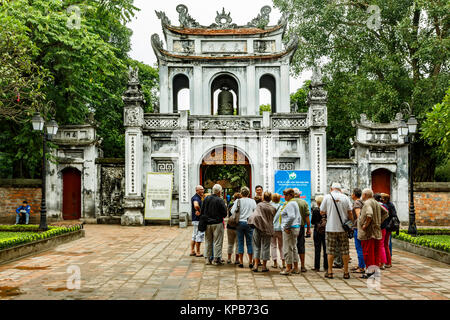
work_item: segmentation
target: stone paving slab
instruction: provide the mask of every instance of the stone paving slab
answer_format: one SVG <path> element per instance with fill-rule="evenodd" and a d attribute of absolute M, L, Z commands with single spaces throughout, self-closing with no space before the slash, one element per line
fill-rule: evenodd
<path fill-rule="evenodd" d="M 286 277 L 278 274 L 280 270 L 272 269 L 267 273 L 252 273 L 246 260 L 244 270 L 233 264 L 220 266 L 205 265 L 204 258 L 189 257 L 192 226 L 184 229 L 166 226 L 126 227 L 115 225 L 85 225 L 86 237 L 20 260 L 0 265 L 0 299 L 7 300 L 12 299 L 21 300 L 38 299 L 53 300 L 92 299 L 179 300 L 281 300 L 356 300 L 360 299 L 383 300 L 450 300 L 450 265 L 394 248 L 393 267 L 382 271 L 380 287 L 376 288 L 352 273 L 352 279 L 344 280 L 342 268 L 334 270 L 335 279 L 325 279 L 323 271 L 313 272 L 313 238 L 306 238 L 306 273 Z M 68 289 L 74 275 L 70 270 L 75 266 L 79 267 L 81 279 L 80 289 Z M 351 241 L 352 266 L 357 263 L 357 256 Z"/>

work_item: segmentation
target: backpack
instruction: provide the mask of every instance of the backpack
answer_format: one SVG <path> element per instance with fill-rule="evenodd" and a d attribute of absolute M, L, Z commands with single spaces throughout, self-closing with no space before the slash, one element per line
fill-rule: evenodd
<path fill-rule="evenodd" d="M 397 216 L 393 216 L 386 227 L 386 230 L 389 232 L 394 232 L 399 230 L 400 226 L 400 222 Z"/>
<path fill-rule="evenodd" d="M 327 219 L 326 215 L 321 215 L 321 219 L 319 223 L 317 225 L 317 230 L 319 234 L 325 234 L 326 227 L 327 221 Z"/>

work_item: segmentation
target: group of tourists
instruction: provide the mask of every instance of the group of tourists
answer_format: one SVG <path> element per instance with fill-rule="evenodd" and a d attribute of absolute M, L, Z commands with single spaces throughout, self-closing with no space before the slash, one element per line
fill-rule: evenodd
<path fill-rule="evenodd" d="M 191 245 L 191 256 L 204 257 L 207 265 L 235 264 L 244 269 L 244 243 L 250 268 L 254 272 L 269 272 L 268 261 L 272 259 L 272 268 L 281 269 L 280 275 L 298 274 L 307 271 L 305 264 L 305 237 L 310 237 L 312 225 L 315 251 L 314 258 L 314 271 L 320 271 L 321 254 L 323 254 L 323 266 L 326 278 L 333 279 L 333 268 L 343 268 L 345 280 L 350 278 L 350 272 L 361 273 L 361 278 L 369 278 L 374 272 L 373 266 L 383 269 L 391 267 L 392 248 L 391 243 L 391 232 L 398 231 L 399 223 L 395 209 L 388 194 L 375 194 L 369 189 L 354 189 L 350 199 L 339 183 L 333 183 L 329 194 L 315 197 L 316 206 L 312 208 L 310 219 L 308 203 L 300 197 L 301 190 L 288 188 L 283 191 L 284 203 L 281 203 L 281 195 L 265 191 L 258 185 L 255 189 L 256 197 L 250 198 L 250 188 L 242 187 L 239 193 L 235 193 L 228 206 L 221 197 L 222 187 L 218 184 L 214 185 L 210 195 L 204 195 L 204 188 L 200 185 L 196 187 L 196 194 L 191 198 L 193 231 Z M 359 264 L 349 271 L 349 240 L 354 239 Z M 221 259 L 225 229 L 227 233 L 227 261 Z M 205 242 L 204 254 L 200 252 L 201 242 Z"/>

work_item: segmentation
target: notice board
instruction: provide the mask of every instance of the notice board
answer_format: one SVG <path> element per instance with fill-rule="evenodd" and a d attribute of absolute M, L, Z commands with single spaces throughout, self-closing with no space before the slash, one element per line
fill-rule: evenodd
<path fill-rule="evenodd" d="M 145 205 L 145 220 L 171 220 L 172 195 L 173 189 L 173 173 L 147 173 Z"/>
<path fill-rule="evenodd" d="M 283 191 L 288 188 L 298 188 L 300 191 L 300 198 L 304 200 L 308 203 L 309 208 L 311 208 L 311 172 L 308 170 L 294 170 L 290 171 L 278 170 L 275 173 L 275 180 L 274 178 L 275 186 L 275 192 L 281 195 L 281 201 L 284 202 L 284 198 Z"/>

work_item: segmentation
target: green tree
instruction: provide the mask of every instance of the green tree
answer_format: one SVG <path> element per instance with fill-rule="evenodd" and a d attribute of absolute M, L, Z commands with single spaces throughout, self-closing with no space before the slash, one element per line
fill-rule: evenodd
<path fill-rule="evenodd" d="M 123 157 L 123 111 L 122 94 L 126 90 L 128 65 L 139 66 L 143 83 L 143 89 L 147 102 L 146 111 L 151 111 L 156 98 L 157 71 L 151 67 L 129 59 L 131 31 L 126 26 L 138 8 L 133 6 L 133 0 L 88 0 L 76 1 L 44 0 L 16 0 L 3 1 L 0 10 L 1 25 L 17 30 L 16 44 L 25 44 L 23 50 L 15 49 L 23 59 L 18 61 L 24 65 L 34 66 L 35 83 L 29 79 L 26 86 L 27 74 L 23 71 L 16 83 L 23 83 L 23 105 L 27 106 L 20 123 L 15 123 L 5 118 L 0 119 L 0 154 L 4 163 L 12 163 L 14 168 L 23 168 L 25 170 L 13 171 L 12 176 L 33 177 L 39 172 L 40 147 L 39 136 L 32 132 L 29 118 L 33 110 L 39 110 L 47 120 L 53 115 L 60 125 L 85 123 L 89 114 L 94 113 L 98 126 L 98 133 L 104 140 L 103 149 L 106 156 Z M 2 55 L 2 59 L 9 60 L 9 65 L 18 65 L 13 58 L 14 48 L 8 43 L 6 50 L 10 55 Z M 10 90 L 7 97 L 0 96 L 3 101 L 12 99 L 16 93 Z M 2 32 L 2 39 L 11 36 Z M 37 94 L 31 95 L 27 93 L 33 90 Z M 14 69 L 21 71 L 20 64 Z M 38 108 L 41 104 L 48 108 Z M 12 139 L 19 139 L 11 144 Z"/>
<path fill-rule="evenodd" d="M 409 102 L 417 119 L 422 122 L 432 106 L 442 100 L 450 80 L 449 71 L 449 58 L 450 2 L 442 0 L 409 0 L 387 1 L 375 0 L 370 2 L 359 0 L 352 1 L 302 0 L 274 0 L 274 4 L 284 13 L 290 14 L 290 32 L 296 33 L 300 39 L 300 44 L 293 61 L 292 70 L 294 76 L 322 62 L 324 79 L 329 95 L 328 111 L 329 115 L 328 149 L 330 157 L 347 157 L 349 144 L 347 140 L 355 134 L 351 121 L 359 120 L 360 113 L 365 113 L 374 121 L 389 122 L 402 108 L 403 102 Z M 419 181 L 432 180 L 436 163 L 436 156 L 432 148 L 421 139 L 415 143 L 415 178 Z M 379 12 L 368 11 L 370 5 L 378 5 Z"/>
<path fill-rule="evenodd" d="M 422 127 L 421 133 L 428 143 L 438 148 L 439 151 L 447 161 L 450 157 L 450 88 L 446 91 L 446 95 L 441 103 L 435 104 L 431 112 L 427 113 L 426 119 Z"/>
<path fill-rule="evenodd" d="M 260 115 L 263 115 L 264 110 L 265 111 L 269 111 L 270 113 L 272 109 L 270 104 L 262 104 L 264 105 L 260 105 Z"/>
<path fill-rule="evenodd" d="M 310 87 L 311 80 L 308 80 L 304 82 L 303 86 L 296 91 L 296 92 L 291 94 L 290 97 L 290 101 L 291 105 L 296 105 L 296 110 L 301 113 L 308 112 L 307 98 L 310 90 L 309 85 Z"/>

